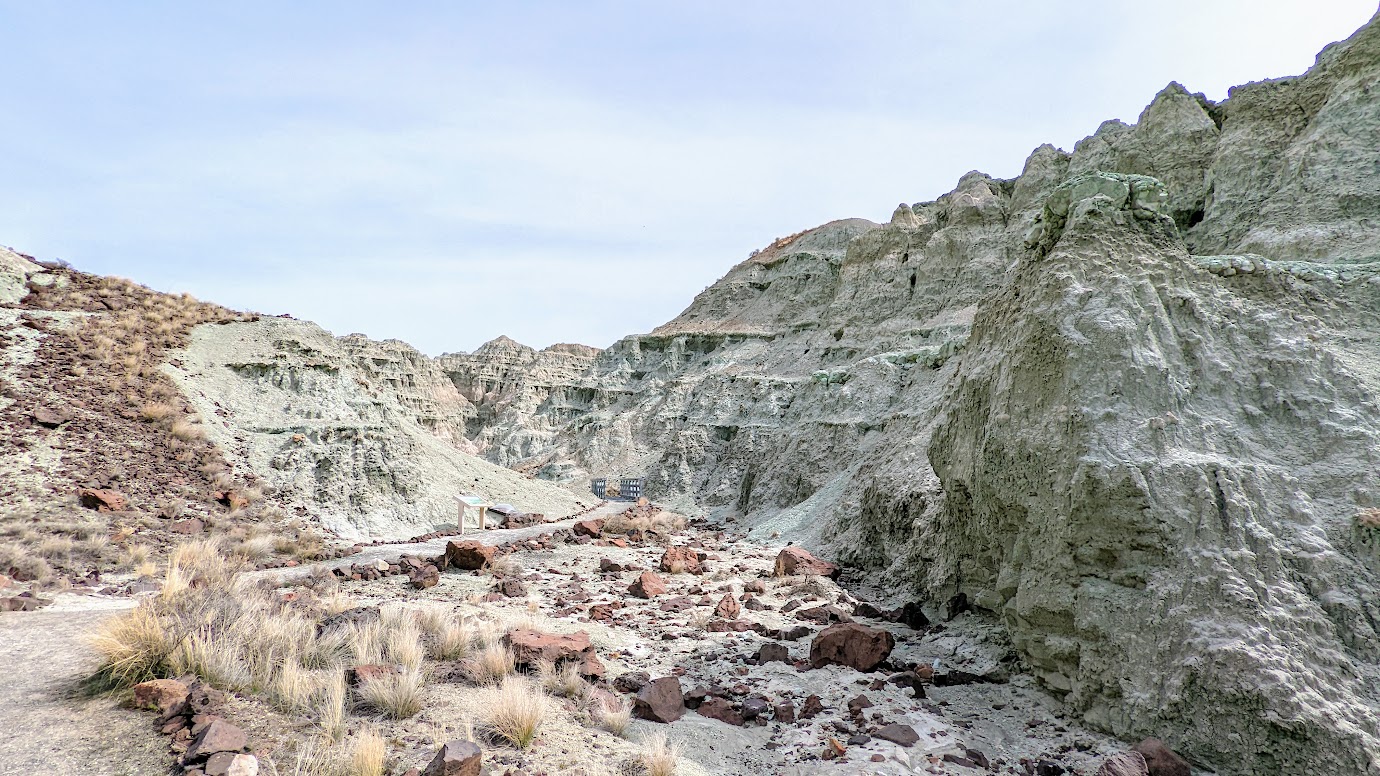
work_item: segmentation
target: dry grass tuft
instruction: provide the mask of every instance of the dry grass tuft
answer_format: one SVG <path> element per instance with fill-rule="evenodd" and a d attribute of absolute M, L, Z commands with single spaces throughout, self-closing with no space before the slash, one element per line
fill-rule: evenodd
<path fill-rule="evenodd" d="M 333 741 L 338 741 L 343 737 L 346 730 L 346 706 L 347 688 L 343 672 L 336 671 L 318 686 L 312 698 L 312 712 L 316 722 L 326 736 Z"/>
<path fill-rule="evenodd" d="M 159 402 L 151 402 L 140 407 L 139 414 L 142 419 L 149 422 L 160 423 L 168 420 L 178 415 L 178 409 L 170 404 Z"/>
<path fill-rule="evenodd" d="M 102 661 L 99 675 L 115 687 L 126 687 L 167 675 L 171 658 L 181 639 L 166 629 L 151 601 L 145 601 L 126 614 L 105 619 L 91 637 L 90 642 Z"/>
<path fill-rule="evenodd" d="M 505 741 L 520 749 L 528 749 L 534 740 L 547 712 L 547 699 L 541 691 L 525 679 L 510 676 L 504 679 L 500 686 L 486 689 L 482 705 L 484 709 L 484 727 L 495 737 Z"/>
<path fill-rule="evenodd" d="M 176 439 L 185 442 L 204 440 L 206 437 L 206 431 L 203 426 L 183 420 L 178 420 L 173 423 L 169 431 L 170 435 Z"/>
<path fill-rule="evenodd" d="M 385 772 L 387 750 L 385 740 L 376 729 L 369 727 L 360 731 L 352 747 L 347 776 L 383 776 Z"/>
<path fill-rule="evenodd" d="M 619 698 L 614 700 L 616 706 L 611 706 L 602 701 L 598 702 L 591 712 L 591 716 L 595 724 L 600 728 L 622 738 L 626 734 L 632 719 L 632 707 L 626 700 Z"/>
<path fill-rule="evenodd" d="M 588 685 L 580 674 L 578 665 L 572 662 L 568 662 L 559 667 L 549 661 L 542 661 L 538 666 L 538 676 L 542 687 L 548 694 L 559 697 L 574 698 L 580 698 L 588 691 Z"/>
<path fill-rule="evenodd" d="M 477 684 L 491 684 L 510 676 L 515 670 L 515 659 L 511 649 L 500 643 L 491 643 L 464 660 L 461 665 L 464 675 Z"/>
<path fill-rule="evenodd" d="M 446 661 L 461 660 L 470 654 L 475 637 L 474 633 L 463 620 L 453 620 L 441 625 L 438 629 L 433 631 L 430 643 L 430 652 L 432 659 Z"/>
<path fill-rule="evenodd" d="M 406 719 L 418 713 L 423 707 L 422 693 L 424 681 L 421 671 L 408 669 L 399 673 L 381 676 L 364 683 L 359 689 L 360 698 L 365 705 L 392 719 Z"/>
<path fill-rule="evenodd" d="M 680 755 L 678 747 L 668 743 L 666 735 L 662 733 L 654 733 L 643 740 L 643 750 L 638 756 L 638 761 L 648 776 L 674 776 L 678 766 Z"/>

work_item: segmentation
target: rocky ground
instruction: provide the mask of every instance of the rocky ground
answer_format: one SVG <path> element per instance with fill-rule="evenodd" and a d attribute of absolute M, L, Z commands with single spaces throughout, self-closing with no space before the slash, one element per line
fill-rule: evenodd
<path fill-rule="evenodd" d="M 317 596 L 329 574 L 348 601 L 348 618 L 393 611 L 442 613 L 514 638 L 523 631 L 557 652 L 572 644 L 590 683 L 578 696 L 549 698 L 549 712 L 532 746 L 524 751 L 483 736 L 485 688 L 469 680 L 458 661 L 428 661 L 421 710 L 396 722 L 353 703 L 346 741 L 376 728 L 387 742 L 388 774 L 425 768 L 446 741 L 475 739 L 490 774 L 623 774 L 647 772 L 639 763 L 650 737 L 663 733 L 680 751 L 678 774 L 1090 774 L 1128 745 L 1081 729 L 1027 676 L 991 620 L 965 610 L 961 598 L 948 602 L 947 611 L 872 598 L 862 587 L 836 582 L 837 568 L 796 548 L 769 546 L 700 522 L 661 532 L 602 532 L 602 525 L 641 526 L 618 515 L 627 505 L 607 505 L 579 520 L 423 542 L 370 547 L 348 559 L 307 567 L 253 572 L 245 579 L 268 585 L 284 601 Z M 149 773 L 150 754 L 161 750 L 154 716 L 139 718 L 102 697 L 74 707 L 70 696 L 93 667 L 78 635 L 106 614 L 158 593 L 153 585 L 122 596 L 79 588 L 45 611 L 0 614 L 0 640 L 30 681 L 11 687 L 11 707 L 38 710 L 43 732 L 13 740 L 1 754 L 4 764 L 47 763 L 55 773 Z M 214 714 L 239 730 L 259 773 L 324 773 L 301 769 L 318 722 L 284 710 L 259 693 L 204 690 Z M 621 735 L 601 729 L 589 711 L 589 698 L 622 698 L 636 717 Z M 120 753 L 89 743 L 92 719 L 122 739 Z M 196 739 L 174 737 L 162 768 Z M 445 567 L 442 573 L 423 574 L 429 562 Z M 124 746 L 142 754 L 127 763 Z M 657 514 L 655 506 L 633 512 Z"/>
<path fill-rule="evenodd" d="M 1093 774 L 1105 757 L 1127 746 L 1079 728 L 1060 715 L 1058 704 L 1022 672 L 991 621 L 960 610 L 951 618 L 931 609 L 911 618 L 920 628 L 887 621 L 882 603 L 868 604 L 824 575 L 774 575 L 779 549 L 696 524 L 668 540 L 700 561 L 679 574 L 666 571 L 667 547 L 657 541 L 583 535 L 564 527 L 505 545 L 503 578 L 486 570 L 442 573 L 436 586 L 418 591 L 403 574 L 366 581 L 345 581 L 342 588 L 361 605 L 439 605 L 467 615 L 556 634 L 585 633 L 605 668 L 604 680 L 633 700 L 655 679 L 678 686 L 686 709 L 653 693 L 639 716 L 673 718 L 669 723 L 639 718 L 625 738 L 566 724 L 553 725 L 527 754 L 497 746 L 485 752 L 490 763 L 531 773 L 621 774 L 637 748 L 627 743 L 660 729 L 684 752 L 681 773 L 1076 773 Z M 896 648 L 868 672 L 837 663 L 811 667 L 811 646 L 822 630 L 836 622 L 851 622 L 892 634 Z M 465 728 L 467 700 L 476 690 L 444 681 L 429 687 L 425 709 L 406 725 L 413 742 L 400 760 L 424 765 L 434 744 L 421 732 L 444 730 L 447 736 Z M 380 547 L 356 568 L 412 552 L 412 547 Z M 581 521 L 578 528 L 588 534 L 592 521 Z M 587 745 L 597 756 L 580 755 Z"/>

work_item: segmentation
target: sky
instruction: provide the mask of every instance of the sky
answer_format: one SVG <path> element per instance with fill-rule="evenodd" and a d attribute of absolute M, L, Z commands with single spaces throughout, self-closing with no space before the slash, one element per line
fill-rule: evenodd
<path fill-rule="evenodd" d="M 671 319 L 731 267 L 777 237 L 842 217 L 887 220 L 897 203 L 936 199 L 970 169 L 1013 178 L 1033 148 L 1047 141 L 1067 150 L 1109 118 L 1130 122 L 1171 79 L 1218 100 L 1235 84 L 1304 72 L 1324 45 L 1347 37 L 1376 13 L 1375 0 L 1084 2 L 600 2 L 43 2 L 0 0 L 0 246 L 243 309 L 313 320 L 335 333 L 402 339 L 430 354 L 470 350 L 502 333 L 534 347 L 573 341 L 602 347 Z"/>

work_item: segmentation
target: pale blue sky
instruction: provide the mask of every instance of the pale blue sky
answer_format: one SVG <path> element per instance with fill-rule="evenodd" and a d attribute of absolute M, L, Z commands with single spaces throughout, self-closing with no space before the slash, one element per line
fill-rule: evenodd
<path fill-rule="evenodd" d="M 1009 178 L 1042 141 L 1068 148 L 1110 117 L 1130 121 L 1170 79 L 1218 100 L 1236 83 L 1303 72 L 1323 45 L 1348 36 L 1375 12 L 1374 0 L 1085 2 L 433 2 L 1 2 L 0 245 L 242 308 L 315 320 L 334 332 L 401 338 L 431 353 L 469 349 L 501 333 L 538 347 L 571 340 L 601 346 L 671 319 L 700 291 L 750 252 L 779 236 L 843 216 L 886 220 L 897 202 L 934 199 L 972 168 Z"/>

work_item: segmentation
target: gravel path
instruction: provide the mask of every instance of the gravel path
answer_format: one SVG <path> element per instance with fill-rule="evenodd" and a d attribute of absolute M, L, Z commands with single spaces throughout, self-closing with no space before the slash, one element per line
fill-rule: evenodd
<path fill-rule="evenodd" d="M 36 612 L 0 613 L 0 665 L 5 670 L 0 686 L 0 719 L 4 719 L 4 736 L 0 738 L 0 775 L 143 776 L 166 773 L 170 762 L 166 741 L 155 733 L 150 715 L 120 708 L 112 697 L 86 698 L 79 693 L 78 684 L 95 669 L 96 658 L 82 638 L 101 621 L 132 605 L 131 601 L 62 594 L 53 606 Z"/>
<path fill-rule="evenodd" d="M 604 518 L 625 511 L 632 505 L 627 502 L 610 502 L 578 517 L 515 529 L 472 530 L 462 536 L 451 536 L 418 543 L 387 544 L 363 548 L 360 553 L 328 561 L 285 569 L 272 569 L 254 572 L 248 576 L 260 578 L 275 577 L 287 581 L 307 576 L 318 566 L 330 569 L 376 560 L 395 562 L 403 555 L 438 555 L 444 553 L 448 541 L 469 540 L 479 541 L 486 545 L 494 545 L 531 538 L 562 529 L 571 528 L 577 521 Z"/>

